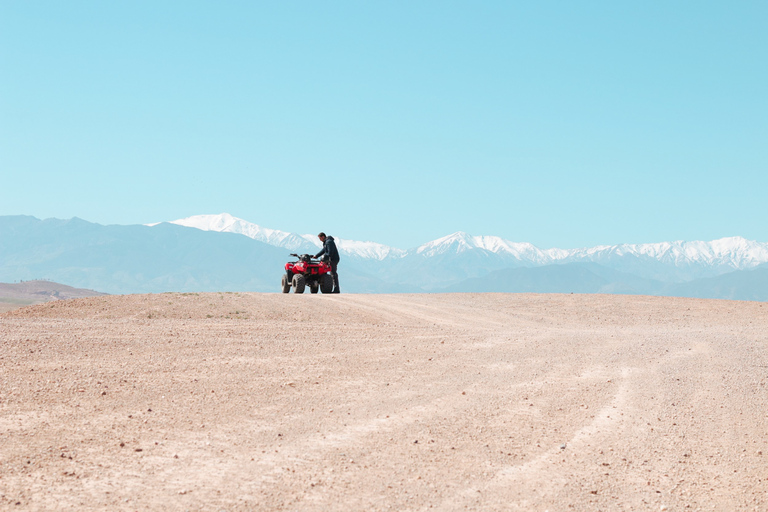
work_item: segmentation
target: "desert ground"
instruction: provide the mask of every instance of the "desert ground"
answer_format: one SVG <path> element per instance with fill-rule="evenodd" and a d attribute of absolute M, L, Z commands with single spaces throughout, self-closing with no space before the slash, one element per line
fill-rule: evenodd
<path fill-rule="evenodd" d="M 5 510 L 529 510 L 768 510 L 768 303 L 629 296 L 501 294 L 385 295 L 171 294 L 75 298 L 19 308 L 0 315 L 0 509 Z"/>

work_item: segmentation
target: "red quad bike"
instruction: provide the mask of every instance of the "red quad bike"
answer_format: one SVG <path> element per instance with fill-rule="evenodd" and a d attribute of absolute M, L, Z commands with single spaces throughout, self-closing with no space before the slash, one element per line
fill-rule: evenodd
<path fill-rule="evenodd" d="M 300 294 L 304 292 L 306 286 L 308 285 L 312 294 L 317 293 L 319 289 L 323 293 L 331 293 L 333 288 L 333 281 L 330 274 L 331 266 L 327 259 L 319 260 L 315 260 L 308 254 L 290 254 L 298 259 L 298 261 L 285 263 L 285 273 L 282 278 L 282 293 L 289 293 L 292 285 L 294 289 L 294 293 Z"/>

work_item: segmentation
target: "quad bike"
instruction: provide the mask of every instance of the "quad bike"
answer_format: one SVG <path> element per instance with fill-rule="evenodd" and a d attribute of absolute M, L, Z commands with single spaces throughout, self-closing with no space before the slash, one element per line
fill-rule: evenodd
<path fill-rule="evenodd" d="M 333 288 L 333 281 L 330 274 L 331 266 L 327 258 L 320 260 L 313 259 L 311 255 L 307 254 L 292 254 L 290 255 L 296 257 L 298 261 L 285 263 L 285 273 L 282 278 L 282 293 L 289 293 L 291 288 L 294 287 L 294 293 L 303 293 L 306 286 L 309 286 L 311 294 L 317 293 L 319 289 L 323 293 L 331 293 Z"/>

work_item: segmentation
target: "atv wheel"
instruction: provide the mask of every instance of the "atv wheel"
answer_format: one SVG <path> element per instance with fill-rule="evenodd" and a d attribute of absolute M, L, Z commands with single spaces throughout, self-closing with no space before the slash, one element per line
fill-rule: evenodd
<path fill-rule="evenodd" d="M 282 284 L 281 282 L 282 288 L 282 293 L 289 293 L 290 291 L 291 286 L 291 282 L 289 281 L 288 276 L 284 274 L 282 277 Z"/>
<path fill-rule="evenodd" d="M 318 293 L 319 288 L 319 284 L 316 282 L 309 284 L 311 294 L 315 294 Z"/>
<path fill-rule="evenodd" d="M 292 283 L 294 288 L 294 293 L 301 294 L 304 292 L 306 283 L 304 275 L 298 274 L 294 274 Z"/>
<path fill-rule="evenodd" d="M 333 278 L 328 274 L 326 274 L 321 277 L 320 284 L 320 289 L 324 294 L 332 292 L 333 288 Z"/>

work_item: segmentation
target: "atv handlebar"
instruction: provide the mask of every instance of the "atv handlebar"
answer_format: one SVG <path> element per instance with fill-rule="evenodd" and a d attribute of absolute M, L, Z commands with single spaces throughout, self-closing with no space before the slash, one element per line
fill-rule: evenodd
<path fill-rule="evenodd" d="M 325 254 L 322 258 L 318 258 L 312 255 L 308 254 L 302 254 L 290 253 L 290 257 L 291 256 L 295 257 L 300 260 L 304 260 L 306 259 L 311 261 L 312 260 L 322 261 L 327 259 L 329 257 Z"/>
<path fill-rule="evenodd" d="M 309 260 L 318 259 L 313 256 L 314 255 L 308 254 L 300 254 L 292 253 L 289 255 L 298 258 L 296 259 L 303 260 Z"/>

